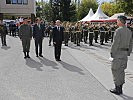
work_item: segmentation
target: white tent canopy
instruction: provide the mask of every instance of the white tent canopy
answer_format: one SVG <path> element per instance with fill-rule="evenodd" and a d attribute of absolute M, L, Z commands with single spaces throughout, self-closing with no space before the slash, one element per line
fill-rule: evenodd
<path fill-rule="evenodd" d="M 105 14 L 104 14 L 101 8 L 101 6 L 99 6 L 96 12 L 89 20 L 90 21 L 97 21 L 104 20 L 110 18 Z"/>
<path fill-rule="evenodd" d="M 123 15 L 124 17 L 125 13 L 119 13 L 115 14 L 108 19 L 117 19 L 118 16 Z"/>
<path fill-rule="evenodd" d="M 94 14 L 93 10 L 92 9 L 91 7 L 90 10 L 87 16 L 82 19 L 81 21 L 89 21 L 89 20 Z"/>

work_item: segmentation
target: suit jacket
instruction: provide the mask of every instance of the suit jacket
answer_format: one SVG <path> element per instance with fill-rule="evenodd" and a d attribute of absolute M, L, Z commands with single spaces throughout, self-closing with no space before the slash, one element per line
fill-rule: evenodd
<path fill-rule="evenodd" d="M 111 48 L 111 56 L 114 58 L 121 58 L 129 56 L 132 51 L 132 34 L 130 30 L 125 26 L 123 27 L 119 27 L 116 31 L 114 35 L 114 41 Z"/>
<path fill-rule="evenodd" d="M 60 30 L 57 29 L 57 27 L 56 25 L 53 29 L 53 42 L 60 42 L 64 41 L 64 27 L 61 27 L 60 25 Z"/>
<path fill-rule="evenodd" d="M 44 36 L 44 29 L 42 28 L 44 28 L 42 24 L 40 24 L 40 29 L 36 23 L 33 27 L 33 38 L 43 38 Z"/>

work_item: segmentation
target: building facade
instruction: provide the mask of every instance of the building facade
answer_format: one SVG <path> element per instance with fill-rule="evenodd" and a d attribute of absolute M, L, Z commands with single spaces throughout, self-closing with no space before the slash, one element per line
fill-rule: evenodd
<path fill-rule="evenodd" d="M 0 0 L 0 19 L 3 19 L 3 16 L 7 15 L 10 16 L 8 15 L 15 16 L 31 16 L 31 17 L 35 16 L 36 12 L 36 4 L 35 0 Z"/>

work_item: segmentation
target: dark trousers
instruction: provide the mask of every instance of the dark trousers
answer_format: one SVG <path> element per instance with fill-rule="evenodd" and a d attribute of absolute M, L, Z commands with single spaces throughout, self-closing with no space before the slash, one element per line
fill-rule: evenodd
<path fill-rule="evenodd" d="M 29 52 L 30 48 L 30 40 L 32 39 L 28 38 L 23 38 L 22 40 L 23 52 Z"/>
<path fill-rule="evenodd" d="M 6 35 L 1 35 L 1 37 L 2 45 L 6 45 Z"/>
<path fill-rule="evenodd" d="M 55 45 L 54 43 L 55 51 L 55 59 L 59 60 L 61 55 L 61 50 L 62 42 L 58 41 L 58 43 L 57 41 Z"/>
<path fill-rule="evenodd" d="M 87 43 L 88 37 L 88 31 L 86 32 L 84 32 L 84 42 Z"/>
<path fill-rule="evenodd" d="M 36 55 L 38 55 L 38 47 L 39 49 L 39 55 L 42 55 L 42 45 L 43 39 L 41 38 L 36 38 L 35 41 L 35 45 Z"/>
<path fill-rule="evenodd" d="M 105 32 L 101 32 L 100 35 L 100 43 L 103 44 L 105 37 Z"/>
<path fill-rule="evenodd" d="M 71 42 L 74 42 L 74 35 L 72 34 L 75 34 L 71 32 L 70 34 Z"/>
<path fill-rule="evenodd" d="M 93 37 L 94 37 L 93 33 L 89 33 L 89 44 L 92 45 L 93 41 Z"/>
<path fill-rule="evenodd" d="M 107 31 L 105 34 L 105 43 L 107 43 L 109 39 L 109 33 Z"/>
<path fill-rule="evenodd" d="M 53 38 L 53 35 L 51 34 L 49 34 L 49 44 L 50 46 Z"/>
<path fill-rule="evenodd" d="M 98 38 L 98 36 L 99 32 L 97 31 L 93 32 L 95 33 L 95 42 L 97 42 Z"/>
<path fill-rule="evenodd" d="M 78 32 L 76 34 L 76 42 L 77 46 L 79 46 L 81 41 L 81 34 L 82 33 Z"/>
<path fill-rule="evenodd" d="M 114 36 L 114 32 L 111 32 L 111 42 L 113 42 Z"/>
<path fill-rule="evenodd" d="M 69 33 L 67 32 L 64 33 L 64 38 L 65 46 L 69 45 L 68 44 L 69 38 Z"/>

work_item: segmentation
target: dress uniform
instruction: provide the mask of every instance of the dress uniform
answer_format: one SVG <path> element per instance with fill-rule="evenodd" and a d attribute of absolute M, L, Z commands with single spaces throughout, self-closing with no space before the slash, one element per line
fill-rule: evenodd
<path fill-rule="evenodd" d="M 92 26 L 90 26 L 89 29 L 89 45 L 92 46 L 93 46 L 93 41 L 94 35 L 94 31 Z"/>
<path fill-rule="evenodd" d="M 71 42 L 74 42 L 74 38 L 75 28 L 74 26 L 70 26 L 69 32 L 70 30 L 70 36 Z"/>
<path fill-rule="evenodd" d="M 95 26 L 94 29 L 94 35 L 95 43 L 99 43 L 98 42 L 97 39 L 98 41 L 99 30 L 98 26 Z"/>
<path fill-rule="evenodd" d="M 99 28 L 100 34 L 100 44 L 103 45 L 105 44 L 103 43 L 105 38 L 105 31 L 104 26 L 102 26 Z"/>
<path fill-rule="evenodd" d="M 6 35 L 8 34 L 7 29 L 7 28 L 4 24 L 0 23 L 0 32 L 2 44 L 2 46 L 7 46 L 6 41 Z"/>
<path fill-rule="evenodd" d="M 114 25 L 111 29 L 111 42 L 113 42 L 114 35 L 115 31 L 115 27 Z"/>
<path fill-rule="evenodd" d="M 81 26 L 77 25 L 79 26 L 76 26 L 76 42 L 77 46 L 80 46 L 81 38 Z"/>
<path fill-rule="evenodd" d="M 64 40 L 65 46 L 68 46 L 69 36 L 69 29 L 70 31 L 69 24 L 67 22 L 64 30 Z"/>
<path fill-rule="evenodd" d="M 84 28 L 83 26 L 83 31 L 84 43 L 87 43 L 88 37 L 88 24 L 85 24 Z"/>
<path fill-rule="evenodd" d="M 24 19 L 24 23 L 24 24 L 21 25 L 19 31 L 19 36 L 22 42 L 23 50 L 24 54 L 24 58 L 30 58 L 29 54 L 30 48 L 30 42 L 32 38 L 32 29 L 30 25 L 27 24 L 29 23 L 25 23 L 25 21 L 28 19 Z M 26 55 L 26 53 L 27 53 L 27 54 Z"/>
<path fill-rule="evenodd" d="M 119 16 L 117 22 L 117 23 L 119 27 L 116 31 L 114 35 L 114 41 L 111 48 L 111 57 L 113 58 L 111 70 L 112 70 L 113 78 L 115 86 L 115 87 L 116 88 L 109 91 L 115 94 L 119 95 L 123 93 L 122 91 L 122 87 L 125 82 L 125 72 L 124 72 L 127 67 L 128 56 L 130 56 L 130 54 L 132 51 L 132 34 L 130 30 L 125 26 L 126 21 L 126 17 L 124 16 Z"/>
<path fill-rule="evenodd" d="M 106 26 L 104 26 L 105 32 L 105 43 L 108 43 L 109 37 L 109 28 Z"/>
<path fill-rule="evenodd" d="M 73 35 L 74 44 L 76 44 L 77 37 L 76 26 L 74 26 L 73 30 L 74 28 Z"/>
<path fill-rule="evenodd" d="M 53 37 L 53 33 L 54 23 L 52 21 L 51 26 L 50 24 L 46 30 L 48 32 L 49 36 L 49 46 L 51 46 L 51 44 Z"/>

